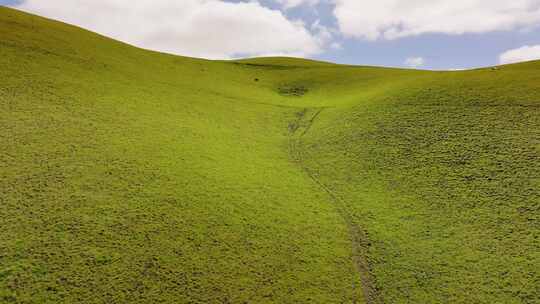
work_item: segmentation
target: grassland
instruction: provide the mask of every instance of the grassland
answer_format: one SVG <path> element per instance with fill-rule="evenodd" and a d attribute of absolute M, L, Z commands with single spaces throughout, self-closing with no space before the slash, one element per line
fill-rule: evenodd
<path fill-rule="evenodd" d="M 338 65 L 290 58 L 264 58 L 235 61 L 211 61 L 167 55 L 138 49 L 75 27 L 0 7 L 0 303 L 540 303 L 540 62 L 458 72 L 435 72 Z"/>

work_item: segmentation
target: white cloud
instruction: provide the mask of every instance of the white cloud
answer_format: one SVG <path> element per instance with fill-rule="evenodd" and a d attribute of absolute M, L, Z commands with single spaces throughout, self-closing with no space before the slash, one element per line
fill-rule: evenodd
<path fill-rule="evenodd" d="M 425 62 L 424 58 L 420 57 L 410 57 L 405 60 L 405 65 L 412 68 L 417 68 L 422 66 L 426 63 Z"/>
<path fill-rule="evenodd" d="M 274 0 L 277 2 L 283 5 L 283 7 L 287 9 L 300 6 L 301 5 L 305 5 L 305 4 L 313 6 L 319 3 L 319 0 Z"/>
<path fill-rule="evenodd" d="M 335 29 L 331 29 L 321 23 L 320 20 L 316 20 L 311 26 L 311 28 L 312 32 L 316 33 L 316 37 L 320 45 L 326 45 L 332 41 L 334 37 L 334 35 L 336 31 Z"/>
<path fill-rule="evenodd" d="M 113 38 L 144 48 L 182 55 L 212 58 L 228 58 L 240 56 L 255 56 L 273 53 L 303 57 L 320 53 L 328 40 L 323 32 L 311 33 L 301 21 L 290 20 L 280 11 L 267 8 L 255 1 L 234 3 L 220 0 L 139 0 L 135 1 L 125 0 L 25 0 L 22 4 L 16 5 L 15 8 L 80 26 Z"/>
<path fill-rule="evenodd" d="M 540 45 L 536 45 L 532 46 L 524 46 L 520 48 L 509 50 L 501 54 L 498 61 L 502 64 L 507 64 L 521 62 L 525 61 L 538 60 L 540 59 Z"/>
<path fill-rule="evenodd" d="M 337 19 L 341 31 L 345 36 L 370 40 L 383 39 L 393 39 L 430 33 L 458 34 L 471 33 L 483 33 L 493 31 L 532 27 L 540 24 L 540 0 L 385 0 L 370 1 L 348 0 L 332 0 L 335 4 L 334 14 Z"/>

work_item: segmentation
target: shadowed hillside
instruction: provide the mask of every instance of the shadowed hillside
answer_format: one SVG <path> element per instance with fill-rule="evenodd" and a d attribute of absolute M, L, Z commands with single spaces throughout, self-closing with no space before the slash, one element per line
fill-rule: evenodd
<path fill-rule="evenodd" d="M 263 58 L 234 61 L 209 61 L 145 51 L 72 26 L 0 7 L 0 296 L 0 303 L 523 303 L 540 303 L 540 61 L 461 72 L 435 72 L 340 65 L 292 58 Z"/>

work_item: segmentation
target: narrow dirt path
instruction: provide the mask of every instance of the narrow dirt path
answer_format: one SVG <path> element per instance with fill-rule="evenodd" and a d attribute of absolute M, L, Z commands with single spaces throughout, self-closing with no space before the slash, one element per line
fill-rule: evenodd
<path fill-rule="evenodd" d="M 329 188 L 305 165 L 304 160 L 300 146 L 302 138 L 307 134 L 318 117 L 325 108 L 318 108 L 312 109 L 306 108 L 296 113 L 296 119 L 289 123 L 289 154 L 293 160 L 318 187 L 327 193 L 340 216 L 347 226 L 351 240 L 353 258 L 355 266 L 359 275 L 360 287 L 362 289 L 363 299 L 365 304 L 377 304 L 382 303 L 380 295 L 375 283 L 374 277 L 371 273 L 370 266 L 366 257 L 366 250 L 369 245 L 369 240 L 366 232 L 353 221 L 352 217 L 346 208 L 346 204 L 343 198 Z M 315 112 L 310 118 L 306 117 L 314 110 Z M 359 288 L 353 282 L 353 289 Z M 354 303 L 359 303 L 357 299 L 353 299 Z"/>

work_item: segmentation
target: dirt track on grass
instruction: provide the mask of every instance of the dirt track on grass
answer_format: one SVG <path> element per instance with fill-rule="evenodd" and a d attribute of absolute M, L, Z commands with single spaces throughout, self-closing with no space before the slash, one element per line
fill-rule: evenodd
<path fill-rule="evenodd" d="M 314 183 L 330 197 L 333 205 L 348 228 L 351 242 L 354 263 L 359 276 L 360 288 L 362 289 L 363 299 L 365 304 L 377 304 L 382 303 L 382 301 L 369 265 L 366 255 L 366 251 L 370 243 L 366 232 L 354 222 L 350 214 L 347 210 L 345 200 L 321 181 L 310 168 L 305 165 L 302 151 L 299 147 L 303 137 L 307 134 L 318 117 L 324 110 L 324 108 L 312 109 L 306 108 L 296 113 L 296 119 L 290 122 L 288 127 L 289 135 L 289 139 L 288 148 L 290 157 Z M 353 299 L 354 303 L 360 303 L 357 299 Z M 308 118 L 311 111 L 316 111 Z M 359 288 L 354 283 L 353 289 Z"/>

